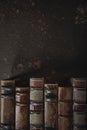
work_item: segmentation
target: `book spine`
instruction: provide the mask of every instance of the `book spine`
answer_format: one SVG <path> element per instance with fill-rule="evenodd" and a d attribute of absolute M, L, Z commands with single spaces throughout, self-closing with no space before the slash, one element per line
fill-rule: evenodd
<path fill-rule="evenodd" d="M 15 100 L 16 101 L 15 106 L 15 130 L 22 130 L 20 129 L 24 130 L 28 130 L 29 128 L 29 87 L 16 87 L 16 91 Z"/>
<path fill-rule="evenodd" d="M 72 116 L 73 114 L 72 111 L 73 113 L 72 109 L 73 105 L 72 100 L 73 100 L 73 96 L 72 93 L 73 95 L 72 87 L 68 87 L 64 86 L 66 87 L 58 87 L 58 130 L 72 130 L 73 121 Z"/>
<path fill-rule="evenodd" d="M 14 95 L 15 81 L 13 80 L 1 80 L 1 128 L 3 129 L 7 128 L 5 129 L 13 130 L 14 128 L 14 103 L 15 99 Z"/>
<path fill-rule="evenodd" d="M 57 96 L 58 88 L 58 84 L 45 84 L 45 87 L 44 98 L 45 96 L 44 101 L 44 110 L 45 108 L 44 115 L 44 120 L 45 130 L 57 130 L 58 125 L 57 122 L 58 124 L 57 119 L 57 102 L 58 104 Z"/>
<path fill-rule="evenodd" d="M 83 130 L 87 129 L 87 123 L 86 125 L 87 120 L 86 115 L 87 117 L 86 113 L 87 115 L 87 80 L 84 78 L 72 78 L 71 81 L 73 88 L 73 130 Z"/>
<path fill-rule="evenodd" d="M 42 78 L 30 78 L 30 112 L 29 116 L 30 122 L 30 130 L 44 130 L 44 125 L 43 127 L 44 122 L 43 124 L 44 120 L 44 79 Z"/>

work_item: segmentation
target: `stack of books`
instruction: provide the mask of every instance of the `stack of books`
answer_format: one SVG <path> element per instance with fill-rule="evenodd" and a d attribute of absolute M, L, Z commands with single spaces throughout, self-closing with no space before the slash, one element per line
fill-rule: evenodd
<path fill-rule="evenodd" d="M 71 86 L 67 85 L 63 86 L 62 85 L 58 85 L 58 83 L 46 83 L 44 82 L 44 78 L 30 78 L 29 81 L 29 85 L 24 87 L 25 86 L 19 86 L 15 85 L 15 80 L 1 80 L 1 115 L 0 130 L 87 130 L 86 122 L 87 104 L 87 99 L 86 101 L 87 93 L 87 83 L 86 79 L 82 79 L 72 78 L 71 81 Z"/>

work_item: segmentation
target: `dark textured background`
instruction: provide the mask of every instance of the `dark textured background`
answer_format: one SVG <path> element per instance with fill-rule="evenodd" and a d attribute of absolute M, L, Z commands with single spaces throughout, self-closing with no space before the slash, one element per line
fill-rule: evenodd
<path fill-rule="evenodd" d="M 28 82 L 29 77 L 44 76 L 47 82 L 48 81 L 52 81 L 53 78 L 53 82 L 57 81 L 60 79 L 65 79 L 69 78 L 73 76 L 78 77 L 87 77 L 87 46 L 86 48 L 87 40 L 87 4 L 86 0 L 30 0 L 0 0 L 0 79 L 10 78 L 11 77 L 15 78 L 19 78 L 24 82 L 22 83 Z"/>

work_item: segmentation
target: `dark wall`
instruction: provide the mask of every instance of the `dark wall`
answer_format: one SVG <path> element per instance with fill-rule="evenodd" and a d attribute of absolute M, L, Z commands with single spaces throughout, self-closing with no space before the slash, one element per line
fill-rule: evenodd
<path fill-rule="evenodd" d="M 19 0 L 2 0 L 4 1 L 0 1 L 0 79 L 14 77 L 23 77 L 25 80 L 32 76 L 45 76 L 46 79 L 50 81 L 52 77 L 55 80 L 66 78 L 68 78 L 72 76 L 83 77 L 87 77 L 87 49 L 86 45 L 87 39 L 87 4 L 86 0 L 77 0 L 79 1 L 73 0 Z"/>

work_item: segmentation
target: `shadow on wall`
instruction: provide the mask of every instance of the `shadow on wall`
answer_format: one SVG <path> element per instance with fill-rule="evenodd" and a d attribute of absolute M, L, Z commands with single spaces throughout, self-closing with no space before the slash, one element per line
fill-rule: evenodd
<path fill-rule="evenodd" d="M 24 86 L 29 85 L 29 79 L 32 77 L 43 77 L 45 78 L 45 82 L 50 83 L 60 83 L 60 85 L 64 85 L 69 84 L 69 79 L 72 77 L 86 77 L 87 75 L 87 71 L 86 66 L 83 65 L 85 64 L 81 64 L 81 61 L 76 59 L 69 61 L 71 60 L 67 61 L 61 60 L 61 61 L 57 59 L 41 59 L 40 57 L 32 58 L 29 59 L 29 57 L 25 57 L 25 56 L 18 53 L 18 54 L 15 59 L 14 62 L 13 67 L 12 65 L 11 75 L 11 79 L 16 79 L 16 84 L 20 86 Z"/>
<path fill-rule="evenodd" d="M 17 83 L 20 85 L 28 85 L 29 83 L 29 78 L 32 77 L 45 77 L 45 81 L 48 82 L 57 82 L 62 79 L 68 79 L 73 76 L 78 77 L 80 76 L 83 77 L 87 76 L 87 63 L 84 62 L 87 61 L 85 57 L 86 47 L 86 40 L 85 31 L 86 33 L 85 25 L 81 25 L 80 26 L 78 17 L 79 18 L 81 19 L 85 18 L 86 15 L 82 14 L 80 18 L 81 11 L 84 12 L 83 8 L 84 6 L 77 8 L 77 2 L 78 4 L 80 3 L 75 1 L 72 5 L 71 1 L 66 3 L 66 2 L 59 0 L 58 4 L 56 1 L 51 0 L 37 0 L 40 2 L 37 2 L 34 0 L 36 3 L 34 7 L 28 4 L 24 1 L 25 2 L 20 2 L 21 7 L 24 7 L 22 12 L 22 8 L 19 8 L 18 19 L 15 20 L 14 25 L 12 23 L 12 27 L 11 31 L 10 28 L 11 24 L 8 24 L 7 33 L 8 35 L 8 30 L 10 30 L 8 36 L 12 36 L 10 40 L 12 45 L 12 38 L 14 42 L 14 45 L 16 40 L 17 40 L 17 44 L 11 48 L 12 51 L 15 47 L 15 51 L 18 46 L 20 49 L 18 53 L 14 52 L 15 57 L 11 72 L 11 78 L 16 79 Z M 12 15 L 11 13 L 9 18 L 11 23 L 13 22 L 12 19 Z M 26 6 L 28 10 L 26 14 Z M 8 19 L 8 15 L 6 15 L 7 20 Z M 7 37 L 9 45 L 9 37 L 8 38 Z M 21 48 L 19 44 L 23 45 L 22 46 Z M 13 31 L 13 36 L 12 34 L 12 30 L 15 30 Z M 15 38 L 17 32 L 17 38 Z M 14 56 L 10 55 L 8 55 L 12 57 Z M 75 21 L 75 19 L 78 20 L 78 21 Z M 9 8 L 9 12 L 11 12 L 10 10 Z M 44 32 L 43 30 L 45 30 L 45 34 Z M 9 53 L 7 51 L 7 53 L 5 55 Z M 15 15 L 15 10 L 14 13 Z M 74 16 L 76 15 L 77 17 Z"/>

